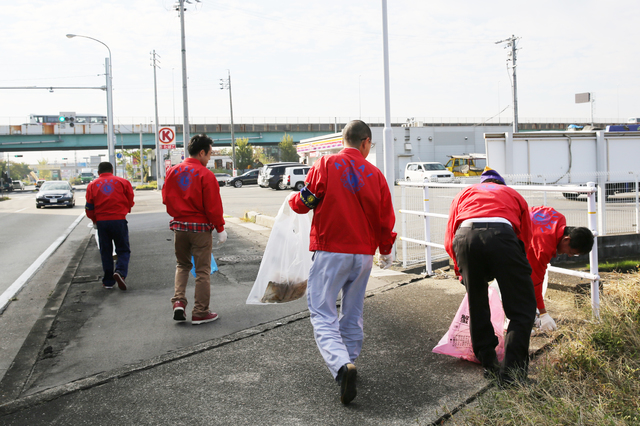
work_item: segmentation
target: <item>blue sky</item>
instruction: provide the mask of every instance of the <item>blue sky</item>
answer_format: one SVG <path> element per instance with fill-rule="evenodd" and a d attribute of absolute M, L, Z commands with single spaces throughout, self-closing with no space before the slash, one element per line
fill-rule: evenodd
<path fill-rule="evenodd" d="M 503 121 L 511 121 L 511 85 L 506 66 L 507 50 L 494 42 L 518 35 L 518 96 L 520 119 L 589 120 L 589 104 L 574 104 L 575 93 L 592 92 L 595 96 L 595 118 L 617 121 L 640 115 L 638 71 L 640 58 L 633 43 L 637 36 L 636 2 L 615 0 L 606 3 L 591 1 L 432 1 L 388 0 L 392 117 L 447 118 L 476 121 L 500 114 Z M 186 20 L 189 111 L 193 122 L 227 120 L 229 112 L 228 92 L 219 89 L 219 79 L 231 72 L 235 121 L 344 117 L 380 118 L 384 117 L 381 1 L 203 0 L 196 5 L 187 5 Z M 153 80 L 150 53 L 154 48 L 161 58 L 158 74 L 159 115 L 163 121 L 182 117 L 182 95 L 179 18 L 172 0 L 39 1 L 25 0 L 4 5 L 0 21 L 0 86 L 103 86 L 105 46 L 83 38 L 66 39 L 67 32 L 89 36 L 104 42 L 112 49 L 115 123 L 128 124 L 150 121 L 154 113 Z M 24 122 L 30 113 L 56 114 L 60 111 L 106 114 L 105 92 L 95 90 L 1 90 L 0 124 Z"/>

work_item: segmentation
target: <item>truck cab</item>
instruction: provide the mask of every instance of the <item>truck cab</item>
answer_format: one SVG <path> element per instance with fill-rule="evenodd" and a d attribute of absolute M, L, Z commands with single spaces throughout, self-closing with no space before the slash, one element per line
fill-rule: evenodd
<path fill-rule="evenodd" d="M 80 174 L 80 178 L 83 184 L 92 182 L 94 179 L 94 174 L 91 172 L 83 172 Z"/>
<path fill-rule="evenodd" d="M 486 162 L 486 155 L 482 154 L 467 154 L 463 155 L 449 155 L 450 159 L 445 165 L 446 169 L 452 172 L 456 176 L 477 176 L 481 175 L 484 169 L 484 162 Z"/>

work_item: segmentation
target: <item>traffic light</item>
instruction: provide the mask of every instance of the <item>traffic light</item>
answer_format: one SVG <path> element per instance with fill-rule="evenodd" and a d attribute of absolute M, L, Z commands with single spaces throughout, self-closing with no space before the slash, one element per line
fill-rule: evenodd
<path fill-rule="evenodd" d="M 74 112 L 60 112 L 58 119 L 61 124 L 68 124 L 70 128 L 71 127 L 74 127 L 75 123 L 76 113 Z"/>
<path fill-rule="evenodd" d="M 14 155 L 14 157 L 23 157 L 23 155 L 17 154 L 18 155 Z"/>

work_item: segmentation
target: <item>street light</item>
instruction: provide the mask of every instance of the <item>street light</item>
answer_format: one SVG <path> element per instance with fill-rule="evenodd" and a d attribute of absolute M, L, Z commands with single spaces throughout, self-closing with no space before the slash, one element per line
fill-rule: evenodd
<path fill-rule="evenodd" d="M 107 139 L 109 161 L 114 167 L 114 176 L 117 168 L 115 156 L 115 141 L 113 109 L 112 98 L 112 89 L 111 50 L 104 42 L 88 36 L 72 34 L 67 34 L 66 37 L 71 38 L 77 37 L 86 38 L 97 42 L 103 45 L 108 49 L 109 57 L 105 59 L 106 80 L 107 102 L 107 114 L 108 126 L 107 130 L 108 134 L 108 141 Z"/>

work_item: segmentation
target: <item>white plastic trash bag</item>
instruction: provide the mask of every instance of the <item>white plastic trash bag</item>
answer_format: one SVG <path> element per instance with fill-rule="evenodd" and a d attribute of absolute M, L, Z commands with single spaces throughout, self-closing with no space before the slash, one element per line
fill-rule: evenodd
<path fill-rule="evenodd" d="M 309 250 L 311 224 L 307 214 L 296 214 L 290 207 L 286 199 L 280 208 L 275 220 L 261 263 L 255 282 L 246 302 L 248 304 L 260 304 L 283 303 L 297 300 L 306 294 L 307 281 L 312 261 L 312 254 Z"/>

